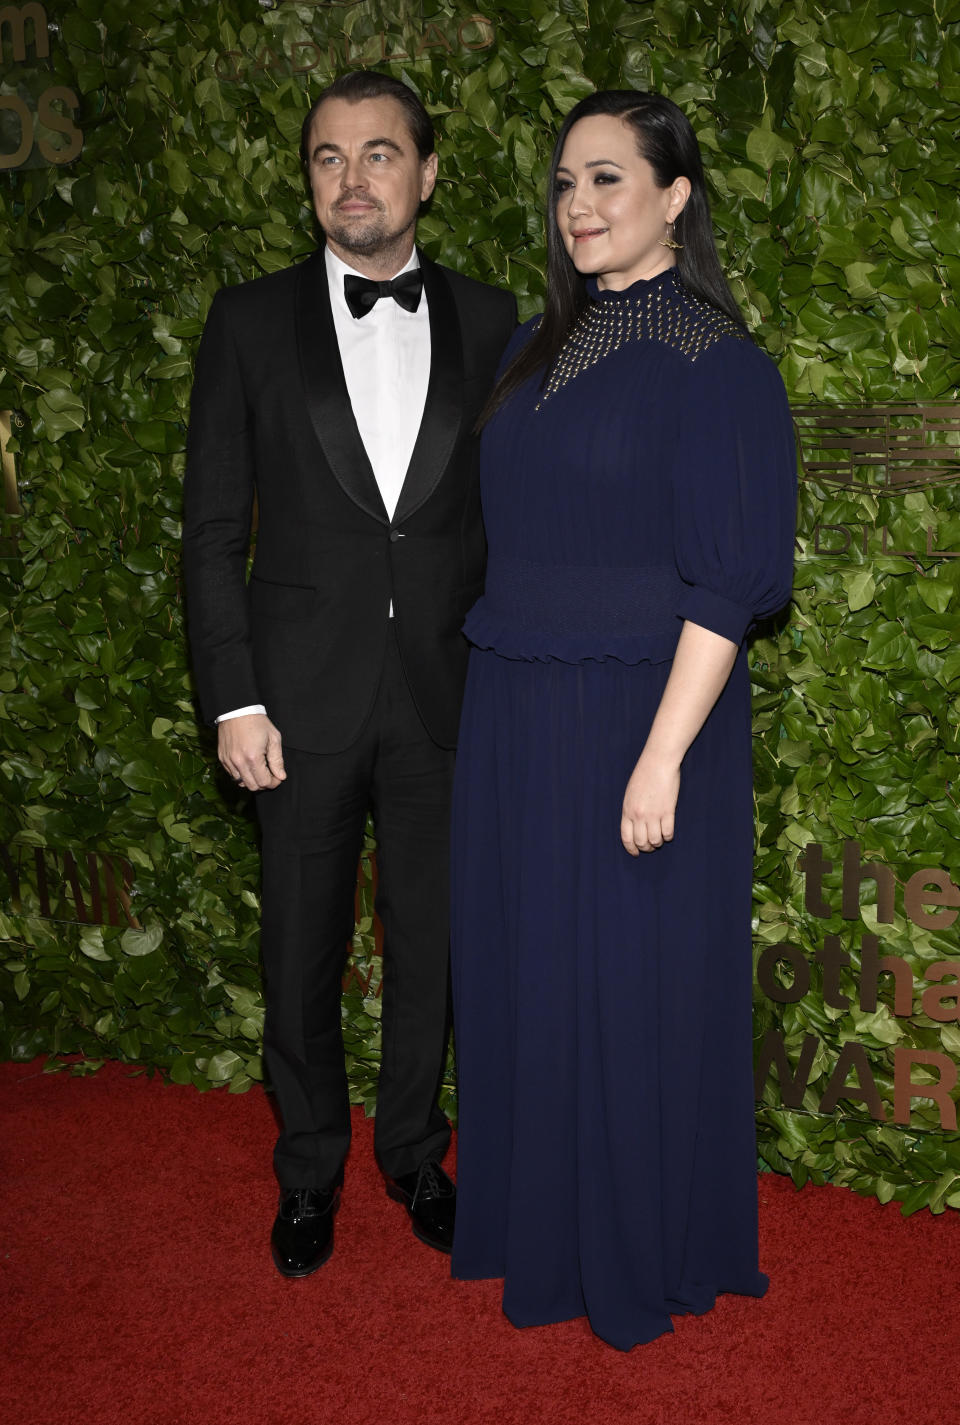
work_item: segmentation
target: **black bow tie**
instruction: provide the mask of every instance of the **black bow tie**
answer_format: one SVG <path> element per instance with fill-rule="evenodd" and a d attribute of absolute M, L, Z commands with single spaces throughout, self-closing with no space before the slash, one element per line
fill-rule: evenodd
<path fill-rule="evenodd" d="M 356 318 L 361 318 L 369 312 L 380 298 L 392 297 L 401 307 L 410 312 L 415 312 L 419 306 L 423 285 L 422 269 L 418 268 L 403 273 L 391 280 L 382 282 L 351 274 L 344 275 L 344 295 L 351 314 Z"/>

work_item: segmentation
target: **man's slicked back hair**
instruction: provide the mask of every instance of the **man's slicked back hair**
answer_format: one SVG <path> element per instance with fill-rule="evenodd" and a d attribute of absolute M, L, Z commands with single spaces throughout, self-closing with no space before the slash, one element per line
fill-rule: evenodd
<path fill-rule="evenodd" d="M 435 150 L 435 135 L 432 121 L 418 95 L 405 83 L 389 75 L 373 70 L 352 70 L 340 76 L 319 95 L 306 116 L 301 130 L 300 157 L 305 169 L 309 164 L 308 148 L 313 121 L 318 110 L 327 100 L 338 98 L 355 104 L 368 99 L 393 98 L 403 107 L 408 128 L 421 160 L 428 158 Z"/>

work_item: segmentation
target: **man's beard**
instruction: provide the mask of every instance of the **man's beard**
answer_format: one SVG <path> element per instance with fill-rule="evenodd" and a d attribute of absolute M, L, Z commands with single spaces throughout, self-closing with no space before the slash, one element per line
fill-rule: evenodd
<path fill-rule="evenodd" d="M 338 224 L 334 213 L 334 219 L 326 229 L 326 236 L 344 250 L 362 257 L 372 257 L 389 251 L 400 244 L 413 225 L 413 220 L 400 230 L 390 230 L 385 213 L 381 210 L 361 222 Z"/>

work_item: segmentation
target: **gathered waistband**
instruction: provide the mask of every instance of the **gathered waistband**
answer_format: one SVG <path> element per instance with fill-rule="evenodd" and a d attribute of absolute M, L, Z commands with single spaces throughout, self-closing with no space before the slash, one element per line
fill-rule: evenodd
<path fill-rule="evenodd" d="M 488 562 L 485 595 L 471 608 L 464 625 L 464 634 L 476 647 L 491 649 L 508 658 L 578 662 L 611 658 L 628 663 L 669 661 L 674 654 L 682 623 L 678 608 L 684 585 L 672 564 L 635 567 L 544 565 L 529 561 L 493 559 Z"/>
<path fill-rule="evenodd" d="M 488 614 L 507 619 L 523 628 L 563 634 L 597 634 L 616 637 L 679 634 L 677 607 L 684 585 L 674 565 L 615 566 L 547 565 L 521 560 L 490 559 L 487 568 L 484 601 Z"/>

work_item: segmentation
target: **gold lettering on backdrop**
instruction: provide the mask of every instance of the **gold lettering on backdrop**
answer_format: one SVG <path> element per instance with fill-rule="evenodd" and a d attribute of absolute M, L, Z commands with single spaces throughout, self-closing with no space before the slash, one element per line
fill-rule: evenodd
<path fill-rule="evenodd" d="M 241 51 L 231 49 L 218 54 L 214 66 L 214 70 L 217 77 L 225 82 L 238 82 L 242 77 L 242 72 L 238 64 L 232 62 L 236 60 L 242 62 L 243 56 Z M 221 67 L 225 65 L 225 70 Z"/>
<path fill-rule="evenodd" d="M 831 493 L 869 494 L 892 503 L 915 491 L 926 491 L 928 500 L 938 488 L 960 483 L 960 403 L 944 402 L 925 405 L 881 404 L 871 408 L 795 406 L 793 412 L 801 479 L 828 487 Z M 853 556 L 857 549 L 865 557 L 904 557 L 910 559 L 960 559 L 960 549 L 940 548 L 938 526 L 929 523 L 905 540 L 892 536 L 887 523 L 816 523 L 810 535 L 803 529 L 797 544 L 798 554 L 841 559 Z"/>
<path fill-rule="evenodd" d="M 387 46 L 388 38 L 386 31 L 380 31 L 379 35 L 380 43 L 380 62 L 391 62 L 398 61 L 410 58 L 408 52 L 402 49 L 395 49 L 388 52 Z"/>
<path fill-rule="evenodd" d="M 813 554 L 839 557 L 850 552 L 857 530 L 860 551 L 865 557 L 871 553 L 870 540 L 871 533 L 875 536 L 879 535 L 879 548 L 873 551 L 885 557 L 897 557 L 951 559 L 960 558 L 960 550 L 952 550 L 936 547 L 935 542 L 939 536 L 935 526 L 926 525 L 924 545 L 912 550 L 899 550 L 891 547 L 888 527 L 884 525 L 877 530 L 864 523 L 849 525 L 818 522 L 813 529 Z M 798 544 L 797 549 L 802 555 L 804 546 Z"/>
<path fill-rule="evenodd" d="M 3 410 L 0 414 L 0 469 L 2 469 L 3 493 L 3 514 L 8 515 L 15 515 L 22 512 L 18 489 L 15 456 L 7 447 L 12 435 L 12 412 Z"/>
<path fill-rule="evenodd" d="M 68 141 L 65 145 L 54 146 L 42 134 L 36 139 L 41 153 L 52 165 L 62 165 L 70 162 L 78 156 L 83 146 L 83 134 L 74 124 L 72 115 L 79 109 L 79 100 L 74 91 L 64 86 L 52 86 L 40 96 L 38 104 L 38 119 L 41 126 L 50 131 L 64 135 Z M 54 104 L 63 104 L 72 112 L 68 115 L 54 108 Z"/>
<path fill-rule="evenodd" d="M 925 868 L 912 875 L 904 887 L 904 907 L 907 915 L 915 924 L 925 929 L 939 930 L 949 928 L 957 918 L 958 910 L 952 909 L 924 911 L 923 906 L 948 907 L 960 907 L 960 889 L 941 868 Z"/>
<path fill-rule="evenodd" d="M 894 1088 L 893 1121 L 902 1126 L 909 1126 L 911 1104 L 914 1099 L 931 1099 L 937 1106 L 940 1130 L 957 1131 L 957 1108 L 951 1094 L 958 1080 L 958 1067 L 950 1057 L 940 1052 L 897 1047 L 894 1051 Z M 782 1032 L 770 1028 L 766 1033 L 760 1050 L 755 1079 L 756 1094 L 759 1099 L 767 1075 L 775 1068 L 780 1088 L 780 1101 L 785 1108 L 803 1109 L 806 1094 L 814 1091 L 809 1082 L 815 1064 L 816 1037 L 805 1035 L 796 1066 L 791 1065 Z M 841 1099 L 862 1101 L 872 1119 L 883 1123 L 887 1116 L 865 1048 L 851 1040 L 842 1045 L 816 1112 L 834 1113 Z M 932 1082 L 918 1082 L 914 1077 L 915 1066 L 935 1077 Z M 847 1083 L 851 1071 L 857 1075 L 857 1087 Z"/>
<path fill-rule="evenodd" d="M 12 169 L 21 166 L 29 157 L 33 149 L 34 135 L 33 116 L 27 104 L 17 96 L 9 95 L 0 95 L 0 112 L 10 112 L 16 114 L 19 121 L 19 144 L 13 153 L 0 153 L 0 169 Z"/>
<path fill-rule="evenodd" d="M 34 46 L 38 58 L 47 58 L 49 54 L 48 22 L 44 7 L 38 3 L 29 3 L 24 5 L 6 5 L 0 8 L 0 61 L 6 61 L 8 45 L 12 47 L 12 58 L 14 63 L 24 63 L 27 58 L 26 26 L 28 21 L 32 21 Z"/>
<path fill-rule="evenodd" d="M 792 408 L 800 455 L 800 471 L 803 478 L 877 494 L 894 495 L 938 484 L 960 481 L 960 406 L 952 402 L 915 405 L 890 403 L 870 408 L 810 406 Z"/>
<path fill-rule="evenodd" d="M 374 996 L 378 998 L 382 996 L 382 972 L 373 959 L 367 964 L 365 974 L 359 965 L 352 962 L 347 965 L 342 978 L 341 986 L 343 990 L 349 989 L 352 983 L 357 983 L 363 996 L 370 995 L 372 986 Z M 378 977 L 374 985 L 374 976 Z"/>
<path fill-rule="evenodd" d="M 936 866 L 923 867 L 902 880 L 890 865 L 864 857 L 860 842 L 849 840 L 828 860 L 820 843 L 809 842 L 799 859 L 806 914 L 822 921 L 838 915 L 847 922 L 863 918 L 863 908 L 870 905 L 878 925 L 895 925 L 902 893 L 902 915 L 920 929 L 944 932 L 954 926 L 960 914 L 960 888 L 948 871 Z M 876 1014 L 881 1005 L 899 1021 L 925 1015 L 933 1025 L 960 1023 L 960 959 L 945 959 L 916 966 L 899 954 L 882 954 L 879 934 L 864 930 L 860 936 L 859 969 L 837 933 L 827 934 L 812 958 L 821 969 L 821 983 L 815 987 L 826 1007 L 843 1013 L 855 1007 L 864 1015 Z M 870 1061 L 875 1053 L 848 1036 L 838 1047 L 832 1066 L 824 1069 L 823 1051 L 832 1048 L 808 1033 L 796 1050 L 796 1064 L 790 1061 L 785 1030 L 771 1027 L 761 1043 L 755 1078 L 756 1097 L 761 1099 L 767 1078 L 774 1075 L 779 1085 L 779 1103 L 786 1109 L 811 1108 L 826 1115 L 835 1112 L 841 1100 L 862 1104 L 871 1118 L 882 1122 L 891 1118 L 881 1099 Z M 892 1122 L 907 1126 L 913 1100 L 932 1100 L 942 1130 L 956 1130 L 956 1105 L 952 1095 L 958 1079 L 957 1063 L 946 1053 L 900 1046 L 893 1054 L 894 1097 Z M 760 993 L 777 1004 L 796 1004 L 814 988 L 811 960 L 798 945 L 783 943 L 763 946 L 755 974 Z M 840 895 L 826 884 L 836 872 Z M 811 1096 L 820 1094 L 819 1107 Z"/>
<path fill-rule="evenodd" d="M 15 914 L 38 914 L 42 919 L 80 924 L 143 929 L 133 909 L 131 896 L 134 880 L 134 868 L 125 858 L 98 852 L 57 851 L 38 847 L 30 849 L 0 843 L 0 902 Z"/>
<path fill-rule="evenodd" d="M 494 44 L 496 36 L 495 26 L 492 21 L 481 15 L 471 15 L 458 26 L 457 36 L 461 46 L 468 50 L 477 51 L 490 47 Z M 472 42 L 467 37 L 467 32 L 472 30 L 478 33 Z"/>
<path fill-rule="evenodd" d="M 925 978 L 933 983 L 921 996 L 921 1010 L 929 1018 L 939 1023 L 960 1022 L 960 961 L 956 960 L 938 961 L 927 967 Z M 942 982 L 949 978 L 949 982 L 944 987 Z"/>
<path fill-rule="evenodd" d="M 379 28 L 365 37 L 340 30 L 334 37 L 320 36 L 315 40 L 297 40 L 282 48 L 271 48 L 267 43 L 249 53 L 234 49 L 218 52 L 214 62 L 214 73 L 225 83 L 239 83 L 270 71 L 304 75 L 322 67 L 332 74 L 345 66 L 398 62 L 433 51 L 474 53 L 491 48 L 496 42 L 496 26 L 492 20 L 480 14 L 472 14 L 460 20 L 454 32 L 451 22 L 445 26 L 437 22 L 419 22 L 411 32 Z"/>
<path fill-rule="evenodd" d="M 819 1112 L 829 1114 L 835 1111 L 841 1098 L 863 1101 L 873 1119 L 883 1121 L 885 1117 L 883 1106 L 864 1046 L 848 1040 L 842 1046 L 819 1106 Z M 851 1071 L 856 1074 L 859 1085 L 855 1088 L 847 1082 Z"/>
<path fill-rule="evenodd" d="M 810 972 L 808 963 L 801 949 L 788 943 L 782 943 L 765 948 L 757 965 L 756 976 L 758 983 L 767 997 L 779 1003 L 795 1003 L 804 998 L 810 988 Z M 790 965 L 790 985 L 784 985 L 773 972 L 782 961 Z"/>
<path fill-rule="evenodd" d="M 909 1048 L 897 1048 L 894 1052 L 894 1119 L 899 1125 L 909 1126 L 911 1101 L 916 1098 L 931 1098 L 938 1107 L 941 1128 L 951 1132 L 957 1130 L 957 1107 L 950 1095 L 958 1080 L 958 1066 L 946 1055 L 938 1052 Z M 913 1076 L 913 1065 L 923 1066 L 937 1074 L 934 1083 L 917 1083 Z"/>
<path fill-rule="evenodd" d="M 269 69 L 273 71 L 282 71 L 284 56 L 275 52 L 265 45 L 259 55 L 253 67 L 253 73 L 262 73 Z"/>
<path fill-rule="evenodd" d="M 768 1029 L 760 1048 L 755 1073 L 755 1097 L 760 1100 L 764 1084 L 771 1071 L 775 1068 L 780 1089 L 780 1101 L 785 1108 L 801 1109 L 809 1080 L 814 1066 L 818 1042 L 814 1035 L 808 1034 L 804 1036 L 796 1067 L 791 1064 L 786 1052 L 784 1033 L 774 1029 Z"/>
<path fill-rule="evenodd" d="M 818 523 L 815 528 L 814 536 L 815 540 L 814 548 L 816 553 L 841 554 L 845 553 L 849 550 L 851 541 L 850 531 L 845 526 L 826 523 Z M 824 531 L 831 531 L 838 535 L 843 542 L 839 548 L 832 544 L 830 548 L 825 548 L 822 542 Z"/>
<path fill-rule="evenodd" d="M 370 37 L 358 39 L 355 46 L 353 41 L 349 35 L 345 35 L 343 43 L 344 47 L 343 57 L 346 64 L 350 66 L 362 67 L 367 63 L 365 51 L 370 42 Z M 335 51 L 334 44 L 331 40 L 330 50 L 331 54 L 331 63 L 335 63 Z"/>
<path fill-rule="evenodd" d="M 842 854 L 841 914 L 844 919 L 856 920 L 860 913 L 861 890 L 868 881 L 876 887 L 867 897 L 876 904 L 878 921 L 888 924 L 894 923 L 896 878 L 892 868 L 879 861 L 863 861 L 860 842 L 850 840 L 843 843 Z M 960 905 L 960 889 L 940 867 L 928 867 L 913 873 L 904 886 L 904 913 L 914 924 L 923 929 L 944 929 L 953 924 L 958 914 L 950 908 Z M 804 901 L 806 910 L 816 918 L 827 919 L 835 912 L 824 897 L 823 878 L 834 871 L 834 861 L 825 859 L 821 843 L 810 842 L 796 864 L 804 877 Z M 924 911 L 924 905 L 948 908 L 944 910 Z"/>
<path fill-rule="evenodd" d="M 881 990 L 893 989 L 893 1002 L 888 1007 L 896 1018 L 911 1018 L 914 1014 L 914 972 L 908 961 L 897 955 L 880 956 L 877 935 L 867 932 L 862 935 L 860 955 L 860 978 L 855 1001 L 862 1014 L 874 1014 L 877 1010 Z M 778 1003 L 798 1003 L 808 994 L 811 984 L 810 966 L 801 949 L 787 942 L 765 946 L 759 957 L 756 974 L 757 983 L 766 997 Z M 823 1001 L 829 1007 L 844 1010 L 850 1007 L 852 999 L 840 989 L 840 972 L 846 970 L 852 975 L 852 956 L 842 949 L 837 935 L 828 935 L 822 948 L 817 950 L 814 957 L 823 969 Z M 957 984 L 950 983 L 943 987 L 924 990 L 921 999 L 922 1012 L 937 1022 L 960 1021 Z M 956 981 L 960 960 L 937 961 L 923 970 L 923 979 L 939 987 L 948 976 Z M 890 976 L 882 985 L 881 976 Z"/>
<path fill-rule="evenodd" d="M 453 54 L 453 47 L 447 38 L 434 22 L 426 26 L 417 47 L 418 56 L 430 49 L 443 48 L 449 53 Z"/>
<path fill-rule="evenodd" d="M 298 41 L 292 45 L 290 53 L 291 68 L 293 73 L 305 73 L 314 69 L 322 62 L 323 54 L 319 46 L 312 41 Z M 298 51 L 312 51 L 312 58 L 308 59 L 305 53 L 303 63 L 298 58 Z M 238 52 L 230 51 L 231 56 Z"/>
<path fill-rule="evenodd" d="M 38 149 L 49 164 L 70 164 L 84 146 L 83 134 L 74 122 L 80 102 L 72 89 L 60 84 L 53 84 L 37 99 L 37 113 L 35 118 L 29 105 L 16 94 L 0 94 L 0 113 L 17 114 L 17 146 L 11 154 L 0 153 L 0 170 L 23 167 L 29 159 L 36 139 Z M 67 144 L 52 144 L 43 133 L 37 134 L 37 128 L 45 128 L 52 133 L 67 135 Z M 53 104 L 66 104 L 70 114 L 62 114 Z"/>
<path fill-rule="evenodd" d="M 13 117 L 1 126 L 5 142 L 16 144 L 12 151 L 0 152 L 0 171 L 16 169 L 25 166 L 37 166 L 36 161 L 30 162 L 35 145 L 45 163 L 58 166 L 72 162 L 83 149 L 83 133 L 74 121 L 81 104 L 74 90 L 61 84 L 54 84 L 42 92 L 36 101 L 36 113 L 27 101 L 18 94 L 0 95 L 0 121 L 8 114 Z M 15 64 L 28 63 L 28 21 L 30 26 L 35 60 L 49 59 L 50 49 L 47 16 L 44 7 L 36 2 L 24 5 L 7 5 L 0 7 L 0 59 L 5 60 L 10 56 Z M 67 142 L 52 142 L 50 135 L 63 136 Z"/>

